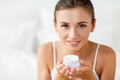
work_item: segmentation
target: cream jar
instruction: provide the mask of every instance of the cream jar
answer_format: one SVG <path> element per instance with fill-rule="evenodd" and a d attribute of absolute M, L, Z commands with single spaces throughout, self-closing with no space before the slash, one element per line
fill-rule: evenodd
<path fill-rule="evenodd" d="M 67 55 L 63 57 L 63 64 L 71 68 L 79 68 L 80 66 L 80 61 L 78 56 L 74 55 Z"/>

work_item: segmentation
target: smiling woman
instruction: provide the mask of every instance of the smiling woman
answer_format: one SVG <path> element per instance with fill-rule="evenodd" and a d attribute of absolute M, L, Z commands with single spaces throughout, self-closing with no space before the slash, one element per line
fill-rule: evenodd
<path fill-rule="evenodd" d="M 90 33 L 94 31 L 96 22 L 93 5 L 90 0 L 59 0 L 55 7 L 54 16 L 54 26 L 55 30 L 58 35 L 60 39 L 59 41 L 46 43 L 40 46 L 40 47 L 38 50 L 37 56 L 38 58 L 38 79 L 41 80 L 70 80 L 68 79 L 75 80 L 114 80 L 116 63 L 116 56 L 114 50 L 111 48 L 102 44 L 97 43 L 88 40 Z M 80 67 L 76 68 L 70 68 L 70 67 L 63 64 L 63 57 L 67 55 L 75 55 L 79 57 L 80 59 L 79 64 L 80 62 Z"/>
<path fill-rule="evenodd" d="M 68 45 L 66 46 L 69 50 L 70 47 L 71 49 L 74 48 L 73 50 L 79 49 L 77 50 L 79 50 L 81 46 L 86 43 L 88 39 L 89 33 L 93 31 L 95 26 L 94 27 L 95 23 L 91 24 L 91 15 L 87 13 L 87 11 L 80 7 L 75 7 L 77 8 L 74 8 L 66 10 L 61 10 L 56 12 L 56 18 L 55 27 L 56 31 L 58 34 L 61 40 L 64 41 L 65 38 L 66 42 L 64 43 Z M 82 44 L 82 45 L 78 45 L 79 43 Z M 76 47 L 77 45 L 77 49 Z"/>

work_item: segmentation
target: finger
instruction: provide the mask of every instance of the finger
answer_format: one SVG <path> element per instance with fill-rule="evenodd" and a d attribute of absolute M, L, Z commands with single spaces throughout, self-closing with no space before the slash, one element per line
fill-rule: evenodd
<path fill-rule="evenodd" d="M 62 60 L 61 60 L 57 62 L 57 66 L 59 64 L 62 64 Z"/>
<path fill-rule="evenodd" d="M 77 69 L 71 68 L 71 72 L 73 72 L 73 74 L 76 70 Z"/>
<path fill-rule="evenodd" d="M 56 69 L 58 70 L 62 69 L 64 65 L 62 64 L 62 60 L 61 60 L 57 62 Z"/>
<path fill-rule="evenodd" d="M 65 74 L 63 75 L 65 76 L 69 76 L 69 70 L 66 70 Z"/>
<path fill-rule="evenodd" d="M 65 66 L 62 64 L 57 64 L 56 67 L 56 68 L 58 72 Z"/>
<path fill-rule="evenodd" d="M 60 74 L 64 75 L 64 77 L 67 70 L 68 70 L 66 66 L 64 66 L 60 71 L 59 69 Z"/>
<path fill-rule="evenodd" d="M 70 80 L 73 79 L 73 76 L 68 76 L 68 77 Z"/>
<path fill-rule="evenodd" d="M 73 75 L 75 74 L 76 70 L 72 68 L 71 67 L 69 74 L 70 75 L 74 76 Z"/>

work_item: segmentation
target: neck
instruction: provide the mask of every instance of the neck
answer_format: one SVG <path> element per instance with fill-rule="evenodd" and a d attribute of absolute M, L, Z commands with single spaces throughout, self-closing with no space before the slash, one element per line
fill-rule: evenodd
<path fill-rule="evenodd" d="M 79 56 L 86 56 L 90 55 L 90 54 L 92 50 L 92 42 L 88 41 L 83 47 L 80 47 L 82 48 L 76 51 L 70 51 L 65 48 L 64 48 L 66 53 L 68 53 L 65 55 L 69 54 L 73 54 Z"/>
<path fill-rule="evenodd" d="M 62 59 L 63 56 L 70 54 L 77 55 L 80 59 L 84 59 L 85 60 L 92 56 L 92 53 L 95 53 L 93 52 L 96 46 L 93 46 L 93 43 L 89 41 L 79 50 L 77 51 L 70 51 L 65 48 L 65 46 L 63 46 L 59 41 L 58 45 L 59 45 L 57 48 L 58 55 L 61 56 L 57 58 Z"/>
<path fill-rule="evenodd" d="M 81 56 L 79 57 L 84 56 L 89 56 L 92 50 L 92 45 L 90 41 L 88 41 L 80 50 L 76 52 L 76 55 Z"/>

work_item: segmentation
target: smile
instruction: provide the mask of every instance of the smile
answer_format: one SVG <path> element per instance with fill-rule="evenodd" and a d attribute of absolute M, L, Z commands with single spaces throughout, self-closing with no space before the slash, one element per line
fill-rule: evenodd
<path fill-rule="evenodd" d="M 74 47 L 78 45 L 80 41 L 67 41 L 67 42 L 69 45 Z"/>

